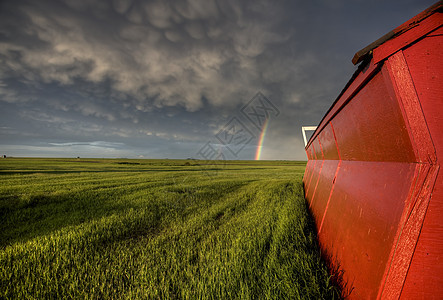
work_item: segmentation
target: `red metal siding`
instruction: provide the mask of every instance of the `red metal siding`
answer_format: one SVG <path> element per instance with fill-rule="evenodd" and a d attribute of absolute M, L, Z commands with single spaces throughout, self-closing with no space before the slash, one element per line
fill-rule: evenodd
<path fill-rule="evenodd" d="M 432 193 L 424 222 L 402 293 L 402 297 L 406 298 L 424 299 L 424 295 L 420 294 L 421 289 L 431 291 L 426 295 L 427 299 L 437 299 L 443 297 L 443 285 L 442 281 L 443 273 L 443 228 L 442 224 L 443 208 L 443 179 L 442 170 L 439 170 Z M 437 161 L 441 161 L 443 157 L 443 97 L 442 93 L 443 81 L 443 37 L 443 28 L 430 34 L 422 41 L 405 50 L 404 55 L 413 80 L 433 143 L 435 147 Z"/>
<path fill-rule="evenodd" d="M 390 93 L 382 74 L 378 73 L 342 110 L 331 122 L 333 124 L 342 160 L 365 161 L 390 161 L 407 162 L 414 161 L 414 155 L 406 126 L 394 95 Z"/>
<path fill-rule="evenodd" d="M 386 299 L 430 299 L 443 297 L 443 228 L 440 221 L 443 211 L 443 176 L 440 170 L 440 161 L 443 156 L 443 57 L 442 53 L 443 33 L 441 13 L 437 10 L 416 24 L 412 22 L 411 30 L 402 29 L 404 33 L 373 50 L 373 58 L 351 81 L 320 123 L 306 147 L 309 159 L 304 178 L 305 195 L 316 222 L 319 240 L 323 253 L 329 257 L 334 266 L 344 271 L 343 277 L 348 284 L 350 298 L 363 299 L 381 298 Z"/>
<path fill-rule="evenodd" d="M 342 161 L 336 180 L 329 206 L 319 237 L 320 243 L 326 246 L 325 252 L 339 264 L 341 269 L 345 271 L 344 278 L 354 289 L 351 296 L 370 299 L 376 298 L 385 270 L 403 208 L 403 202 L 394 201 L 399 198 L 406 199 L 410 188 L 410 183 L 414 169 L 409 164 L 401 163 L 382 163 Z M 398 184 L 398 174 L 402 174 L 403 179 L 402 184 Z"/>

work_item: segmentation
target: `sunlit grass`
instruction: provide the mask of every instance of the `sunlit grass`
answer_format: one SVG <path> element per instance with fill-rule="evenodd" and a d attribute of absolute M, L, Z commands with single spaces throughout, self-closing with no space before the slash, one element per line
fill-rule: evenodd
<path fill-rule="evenodd" d="M 306 164 L 294 162 L 232 162 L 225 166 L 200 166 L 198 161 L 150 160 L 117 160 L 7 159 L 0 161 L 0 297 L 13 298 L 170 298 L 243 299 L 254 298 L 305 299 L 338 298 L 338 290 L 331 285 L 325 265 L 321 260 L 313 226 L 304 201 L 301 180 Z"/>

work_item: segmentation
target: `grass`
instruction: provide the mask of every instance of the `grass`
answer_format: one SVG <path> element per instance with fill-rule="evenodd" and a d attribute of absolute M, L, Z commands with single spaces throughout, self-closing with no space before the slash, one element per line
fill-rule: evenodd
<path fill-rule="evenodd" d="M 53 159 L 2 159 L 0 165 L 0 298 L 13 299 L 81 298 L 94 299 L 124 298 L 235 299 L 325 299 L 338 298 L 339 290 L 332 285 L 325 264 L 321 259 L 312 220 L 306 208 L 301 181 L 305 166 L 304 162 L 230 162 L 225 166 L 199 165 L 199 161 L 160 160 Z"/>

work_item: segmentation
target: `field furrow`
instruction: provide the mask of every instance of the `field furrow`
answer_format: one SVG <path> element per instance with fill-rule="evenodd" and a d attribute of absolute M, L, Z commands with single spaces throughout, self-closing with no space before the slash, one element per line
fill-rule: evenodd
<path fill-rule="evenodd" d="M 33 298 L 37 299 L 58 298 L 200 298 L 204 299 L 299 298 L 338 298 L 339 291 L 331 285 L 326 267 L 321 259 L 311 218 L 306 208 L 301 181 L 305 163 L 272 163 L 236 162 L 210 171 L 194 162 L 190 167 L 182 161 L 126 161 L 106 160 L 82 162 L 74 160 L 12 159 L 0 167 L 0 211 L 1 215 L 0 240 L 0 298 Z M 56 174 L 50 172 L 59 163 Z"/>

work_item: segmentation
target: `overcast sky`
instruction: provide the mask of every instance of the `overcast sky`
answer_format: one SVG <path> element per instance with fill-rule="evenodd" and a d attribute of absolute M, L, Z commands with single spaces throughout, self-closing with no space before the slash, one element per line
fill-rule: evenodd
<path fill-rule="evenodd" d="M 316 125 L 341 91 L 357 67 L 350 63 L 354 53 L 433 4 L 436 1 L 418 0 L 389 1 L 385 0 L 264 1 L 198 0 L 180 1 L 94 0 L 34 1 L 2 0 L 0 4 L 0 154 L 11 156 L 166 158 L 206 158 L 217 150 L 218 156 L 227 159 L 254 159 L 262 123 L 256 126 L 259 119 L 248 118 L 248 111 L 260 112 L 260 105 L 269 108 L 261 112 L 270 118 L 263 144 L 262 159 L 306 159 L 301 132 L 301 125 Z M 240 138 L 231 139 L 240 132 Z"/>

